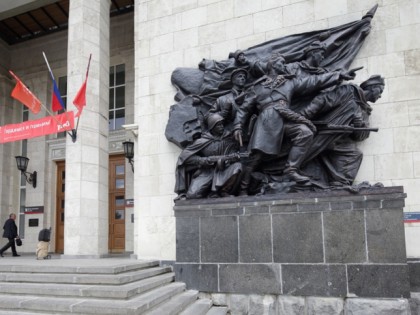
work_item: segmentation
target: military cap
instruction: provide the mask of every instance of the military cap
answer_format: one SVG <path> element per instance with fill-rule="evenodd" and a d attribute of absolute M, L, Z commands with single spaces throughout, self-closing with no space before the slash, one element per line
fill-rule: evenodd
<path fill-rule="evenodd" d="M 360 84 L 360 86 L 363 90 L 364 89 L 368 86 L 375 85 L 380 85 L 385 86 L 384 78 L 379 75 L 372 75 L 370 78 Z"/>
<path fill-rule="evenodd" d="M 236 50 L 235 52 L 231 52 L 229 55 L 229 58 L 233 58 L 238 59 L 238 58 L 240 54 L 244 54 L 245 53 L 241 50 Z"/>
<path fill-rule="evenodd" d="M 244 73 L 247 78 L 248 76 L 248 71 L 246 69 L 242 68 L 238 68 L 234 70 L 233 71 L 230 76 L 230 80 L 232 81 L 234 77 L 235 76 L 240 73 Z"/>

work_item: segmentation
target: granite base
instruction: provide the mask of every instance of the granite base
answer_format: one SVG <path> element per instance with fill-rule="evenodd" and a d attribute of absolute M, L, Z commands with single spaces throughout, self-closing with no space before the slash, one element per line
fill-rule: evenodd
<path fill-rule="evenodd" d="M 398 298 L 408 298 L 410 294 L 409 270 L 406 259 L 403 214 L 405 194 L 402 187 L 367 188 L 356 194 L 345 191 L 334 191 L 318 193 L 293 194 L 178 201 L 174 208 L 176 219 L 176 262 L 174 266 L 177 280 L 185 282 L 189 288 L 205 292 L 217 293 L 337 297 Z"/>

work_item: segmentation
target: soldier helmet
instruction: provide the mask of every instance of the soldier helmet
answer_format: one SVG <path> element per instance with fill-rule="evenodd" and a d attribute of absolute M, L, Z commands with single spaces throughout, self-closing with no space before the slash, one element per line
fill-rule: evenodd
<path fill-rule="evenodd" d="M 211 113 L 213 114 L 209 114 L 206 119 L 207 125 L 209 130 L 212 130 L 215 126 L 218 123 L 224 120 L 222 116 L 220 114 L 216 113 Z"/>
<path fill-rule="evenodd" d="M 379 75 L 372 75 L 370 78 L 360 84 L 360 86 L 363 90 L 364 89 L 368 86 L 375 85 L 380 85 L 385 86 L 385 83 L 384 78 Z"/>

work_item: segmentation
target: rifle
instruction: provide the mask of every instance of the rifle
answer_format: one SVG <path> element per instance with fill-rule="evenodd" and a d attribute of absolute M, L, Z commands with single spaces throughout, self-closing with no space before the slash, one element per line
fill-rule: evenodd
<path fill-rule="evenodd" d="M 319 133 L 351 133 L 355 131 L 357 131 L 378 132 L 379 128 L 361 127 L 356 127 L 349 125 L 339 125 L 329 124 L 328 122 L 320 121 L 313 121 L 312 123 L 316 126 Z"/>
<path fill-rule="evenodd" d="M 231 154 L 218 156 L 212 156 L 205 158 L 212 164 L 217 164 L 217 169 L 223 170 L 226 164 L 227 163 L 240 161 L 241 159 L 248 158 L 250 154 L 249 152 L 236 152 Z"/>

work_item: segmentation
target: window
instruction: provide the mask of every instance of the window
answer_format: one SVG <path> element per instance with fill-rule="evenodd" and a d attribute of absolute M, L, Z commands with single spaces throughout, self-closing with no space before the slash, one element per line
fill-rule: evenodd
<path fill-rule="evenodd" d="M 63 76 L 65 77 L 59 77 L 58 80 L 58 88 L 65 107 L 66 109 L 67 107 L 67 76 Z M 57 134 L 57 138 L 64 138 L 67 133 L 68 132 L 64 131 Z M 58 113 L 60 114 L 65 112 L 65 110 L 60 110 Z"/>
<path fill-rule="evenodd" d="M 121 65 L 111 66 L 109 74 L 110 78 L 109 103 L 109 130 L 116 130 L 121 129 L 125 122 L 125 64 L 119 64 Z"/>
<path fill-rule="evenodd" d="M 116 130 L 121 129 L 125 122 L 125 67 L 124 63 L 119 65 L 114 66 L 110 66 L 109 77 L 109 130 Z M 58 78 L 58 85 L 59 91 L 66 109 L 67 107 L 67 76 L 63 76 Z M 63 138 L 68 132 L 62 132 L 57 135 L 58 138 Z M 60 109 L 59 113 L 63 113 L 65 111 Z"/>

